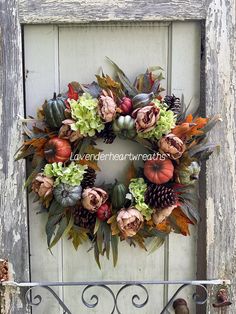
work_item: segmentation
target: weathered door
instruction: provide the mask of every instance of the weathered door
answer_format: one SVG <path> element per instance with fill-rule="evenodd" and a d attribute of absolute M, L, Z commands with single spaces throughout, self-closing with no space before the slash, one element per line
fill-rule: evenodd
<path fill-rule="evenodd" d="M 105 56 L 109 56 L 122 68 L 131 79 L 151 65 L 159 65 L 163 67 L 166 79 L 164 86 L 169 94 L 173 93 L 178 96 L 184 95 L 185 103 L 191 102 L 192 106 L 197 106 L 199 102 L 200 80 L 200 44 L 201 38 L 199 22 L 150 23 L 119 23 L 70 26 L 24 26 L 24 37 L 26 112 L 31 115 L 35 115 L 37 106 L 41 105 L 46 98 L 51 98 L 53 92 L 66 91 L 68 82 L 75 80 L 84 83 L 92 82 L 94 75 L 102 66 L 105 72 L 111 73 L 111 69 L 105 60 Z M 102 271 L 97 268 L 92 253 L 87 253 L 89 246 L 79 248 L 79 252 L 75 252 L 70 242 L 65 239 L 58 244 L 53 250 L 53 256 L 47 249 L 44 229 L 46 216 L 37 214 L 37 205 L 33 204 L 30 199 L 29 206 L 30 252 L 31 281 L 84 281 L 107 280 L 188 280 L 196 278 L 196 228 L 191 228 L 191 238 L 172 234 L 163 246 L 157 251 L 150 255 L 138 248 L 130 248 L 124 243 L 120 245 L 119 254 L 119 261 L 117 267 L 113 268 L 112 263 L 105 260 L 102 261 Z M 108 296 L 99 292 L 100 302 L 95 310 L 86 310 L 82 304 L 79 295 L 79 288 L 61 288 L 57 291 L 73 313 L 109 313 L 112 306 Z M 158 286 L 150 288 L 150 300 L 148 304 L 140 313 L 159 313 L 168 299 L 173 293 L 173 287 L 166 287 Z M 127 162 L 110 162 L 106 161 L 101 163 L 103 179 L 109 182 L 113 179 L 123 175 L 127 166 Z M 139 152 L 140 147 L 117 141 L 113 146 L 98 143 L 107 152 Z M 33 313 L 55 314 L 60 312 L 58 304 L 45 294 L 44 301 Z M 120 309 L 122 313 L 132 314 L 131 295 L 127 292 L 121 296 Z M 183 296 L 189 303 L 191 313 L 195 312 L 194 306 L 191 302 L 191 291 L 186 290 Z"/>

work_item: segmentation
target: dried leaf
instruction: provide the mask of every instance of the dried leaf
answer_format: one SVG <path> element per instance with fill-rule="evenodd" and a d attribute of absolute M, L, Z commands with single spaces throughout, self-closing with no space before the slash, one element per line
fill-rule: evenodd
<path fill-rule="evenodd" d="M 147 249 L 145 245 L 145 241 L 143 236 L 138 233 L 136 235 L 132 237 L 132 240 L 138 244 L 140 248 L 145 249 L 143 250 L 147 251 Z"/>
<path fill-rule="evenodd" d="M 135 88 L 127 77 L 124 73 L 118 66 L 117 64 L 107 57 L 106 57 L 110 63 L 111 63 L 114 68 L 119 79 L 125 88 L 128 92 L 130 96 L 134 96 L 137 95 L 138 92 L 136 88 Z"/>
<path fill-rule="evenodd" d="M 91 168 L 95 170 L 96 171 L 101 171 L 101 170 L 97 164 L 96 162 L 84 159 L 82 159 L 77 162 L 82 165 L 86 165 Z"/>
<path fill-rule="evenodd" d="M 168 219 L 172 225 L 176 232 L 183 234 L 185 236 L 190 235 L 189 228 L 189 224 L 193 224 L 193 222 L 184 214 L 180 208 L 181 207 L 176 207 L 172 212 Z"/>
<path fill-rule="evenodd" d="M 165 239 L 160 237 L 159 239 L 159 237 L 155 237 L 152 241 L 150 246 L 149 253 L 150 254 L 154 252 L 159 248 L 162 246 L 165 241 Z"/>
<path fill-rule="evenodd" d="M 137 177 L 137 173 L 136 169 L 134 165 L 134 162 L 132 161 L 128 169 L 126 177 L 126 184 L 129 185 L 131 179 L 132 179 L 136 177 Z"/>

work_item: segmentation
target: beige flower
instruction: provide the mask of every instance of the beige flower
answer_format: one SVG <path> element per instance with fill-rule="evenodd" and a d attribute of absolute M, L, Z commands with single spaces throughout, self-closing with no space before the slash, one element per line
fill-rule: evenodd
<path fill-rule="evenodd" d="M 38 173 L 36 177 L 34 179 L 32 183 L 32 191 L 33 191 L 41 197 L 45 198 L 50 195 L 51 195 L 53 190 L 53 186 L 54 180 L 43 175 L 43 173 Z"/>
<path fill-rule="evenodd" d="M 87 188 L 83 191 L 82 196 L 82 204 L 84 208 L 92 212 L 96 212 L 99 207 L 104 203 L 105 203 L 108 198 L 108 196 L 107 192 L 99 188 L 94 187 L 92 188 Z"/>
<path fill-rule="evenodd" d="M 59 131 L 58 137 L 63 139 L 67 139 L 71 142 L 74 142 L 79 139 L 83 138 L 83 137 L 79 131 L 80 130 L 75 131 L 71 130 L 71 125 L 75 123 L 75 121 L 71 119 L 67 119 L 63 121 L 63 125 L 61 127 Z"/>
<path fill-rule="evenodd" d="M 169 217 L 173 210 L 173 209 L 177 207 L 176 203 L 175 205 L 170 206 L 163 209 L 156 209 L 152 216 L 152 219 L 155 225 L 157 225 L 161 223 L 168 217 Z"/>
<path fill-rule="evenodd" d="M 120 210 L 118 214 L 117 219 L 118 226 L 124 237 L 131 237 L 135 235 L 139 230 L 141 227 L 144 220 L 142 215 L 137 209 L 133 207 L 130 207 L 127 209 L 124 208 Z"/>
<path fill-rule="evenodd" d="M 185 150 L 185 146 L 182 140 L 173 134 L 172 133 L 163 137 L 159 140 L 159 144 L 160 152 L 165 154 L 170 158 L 175 160 L 176 159 L 180 158 Z"/>
<path fill-rule="evenodd" d="M 98 106 L 98 110 L 99 114 L 104 121 L 106 122 L 110 122 L 115 119 L 116 114 L 117 110 L 117 105 L 114 100 L 113 95 L 111 91 L 110 90 L 108 94 L 107 92 L 103 90 L 102 94 L 100 97 Z"/>
<path fill-rule="evenodd" d="M 148 105 L 142 108 L 139 108 L 134 111 L 132 115 L 135 119 L 135 123 L 137 131 L 138 132 L 140 132 L 145 133 L 150 131 L 155 128 L 156 125 L 159 118 L 160 112 L 160 108 L 158 108 L 153 105 Z"/>

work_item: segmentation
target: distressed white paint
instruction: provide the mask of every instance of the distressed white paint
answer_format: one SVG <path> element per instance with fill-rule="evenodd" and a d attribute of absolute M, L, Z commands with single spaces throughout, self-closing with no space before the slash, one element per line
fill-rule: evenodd
<path fill-rule="evenodd" d="M 74 0 L 43 0 L 39 1 L 35 0 L 20 0 L 20 18 L 22 23 L 34 23 L 38 24 L 41 23 L 45 24 L 50 23 L 79 23 L 95 21 L 152 21 L 165 20 L 204 19 L 206 12 L 205 1 L 201 0 L 197 1 L 193 0 L 179 0 L 157 1 L 149 1 L 141 0 L 137 1 L 129 0 L 124 1 L 116 0 L 109 1 L 107 0 L 84 0 L 80 1 Z"/>
<path fill-rule="evenodd" d="M 198 79 L 200 69 L 195 61 L 199 56 L 200 39 L 199 34 L 199 26 L 195 23 L 190 22 L 186 24 L 181 23 L 173 25 L 173 35 L 169 24 L 146 23 L 142 24 L 111 24 L 113 25 L 72 27 L 67 26 L 59 27 L 59 45 L 58 56 L 54 54 L 56 50 L 55 43 L 55 26 L 25 26 L 25 48 L 26 58 L 25 62 L 28 73 L 26 81 L 26 89 L 27 109 L 30 114 L 34 114 L 38 104 L 43 101 L 45 96 L 50 97 L 54 87 L 57 83 L 58 74 L 60 90 L 65 91 L 67 83 L 74 80 L 84 83 L 91 82 L 101 65 L 105 72 L 112 73 L 112 68 L 105 59 L 105 55 L 116 61 L 132 80 L 150 65 L 161 65 L 165 70 L 165 87 L 180 96 L 186 90 L 188 98 L 199 93 L 199 84 Z M 170 235 L 170 254 L 164 254 L 164 247 L 153 254 L 149 255 L 139 249 L 129 248 L 124 242 L 120 245 L 118 266 L 114 269 L 111 262 L 102 259 L 102 272 L 97 268 L 92 252 L 88 254 L 89 245 L 81 247 L 76 253 L 70 241 L 64 240 L 62 245 L 57 246 L 57 250 L 62 250 L 53 259 L 47 251 L 44 230 L 44 217 L 39 218 L 32 209 L 30 210 L 31 232 L 31 261 L 33 278 L 39 280 L 54 280 L 74 281 L 93 280 L 140 280 L 167 279 L 165 274 L 167 270 L 170 279 L 194 279 L 196 270 L 195 263 L 196 238 L 192 229 L 193 236 L 188 238 L 175 235 Z M 128 166 L 128 162 L 117 162 L 101 161 L 100 163 L 103 173 L 97 177 L 99 182 L 104 179 L 109 182 L 115 178 L 122 179 Z M 150 302 L 141 313 L 158 313 L 163 307 L 163 299 L 167 300 L 168 295 L 163 296 L 163 286 L 150 289 Z M 118 140 L 111 146 L 99 142 L 99 146 L 107 153 L 126 152 L 140 153 L 140 146 Z M 65 288 L 63 294 L 64 299 L 73 312 L 82 305 L 78 297 L 80 288 Z M 111 305 L 108 297 L 105 302 L 101 302 L 97 309 L 96 313 L 108 312 Z M 121 296 L 124 300 L 121 309 L 123 313 L 130 313 L 131 309 L 129 296 Z M 184 50 L 188 58 L 189 71 L 185 71 L 185 75 L 180 77 L 181 68 L 184 67 L 182 54 Z M 42 44 L 46 48 L 40 56 L 41 60 L 39 64 L 36 52 Z M 179 44 L 180 33 L 184 33 L 187 28 L 189 35 Z M 182 253 L 178 256 L 174 254 L 176 245 Z M 106 295 L 100 291 L 99 295 L 103 301 Z M 55 57 L 59 64 L 58 73 L 55 65 Z M 169 296 L 173 293 L 173 288 L 169 289 Z M 46 76 L 47 82 L 40 81 L 40 76 L 43 81 Z M 192 314 L 195 310 L 190 303 Z M 43 252 L 43 258 L 39 259 Z M 167 245 L 165 251 L 169 250 Z M 185 292 L 183 296 L 187 298 Z M 87 313 L 85 308 L 83 313 Z"/>

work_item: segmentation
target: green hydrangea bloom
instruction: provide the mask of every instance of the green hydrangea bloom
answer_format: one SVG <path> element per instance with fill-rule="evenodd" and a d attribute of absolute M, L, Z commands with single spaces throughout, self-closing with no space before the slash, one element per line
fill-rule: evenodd
<path fill-rule="evenodd" d="M 71 125 L 71 129 L 75 131 L 79 130 L 82 135 L 87 136 L 94 136 L 96 131 L 100 132 L 100 131 L 104 129 L 104 124 L 98 114 L 97 110 L 98 104 L 98 100 L 87 93 L 84 93 L 78 100 L 78 101 L 73 100 L 69 100 L 71 111 L 72 118 L 77 121 L 75 123 Z"/>
<path fill-rule="evenodd" d="M 84 173 L 88 166 L 84 165 L 76 164 L 73 162 L 69 165 L 70 166 L 64 167 L 62 162 L 57 163 L 47 164 L 46 164 L 44 168 L 44 175 L 48 177 L 54 177 L 55 179 L 54 184 L 55 186 L 61 183 L 63 183 L 68 184 L 73 186 L 80 185 L 80 184 L 83 179 Z"/>
<path fill-rule="evenodd" d="M 150 131 L 146 133 L 141 133 L 143 132 L 138 133 L 138 136 L 144 138 L 148 138 L 159 139 L 164 135 L 170 133 L 171 129 L 174 128 L 176 121 L 175 115 L 174 114 L 171 110 L 167 110 L 167 106 L 156 99 L 155 99 L 151 102 L 155 103 L 156 106 L 160 108 L 160 115 L 155 128 Z"/>
<path fill-rule="evenodd" d="M 146 191 L 147 187 L 147 185 L 144 180 L 143 178 L 134 178 L 136 179 L 131 179 L 131 181 L 129 185 L 129 190 L 130 192 L 133 196 L 135 200 L 136 204 L 135 203 L 135 208 L 137 208 L 146 219 L 146 220 L 150 220 L 153 212 L 153 209 L 148 206 L 145 202 L 144 199 L 144 195 Z"/>

